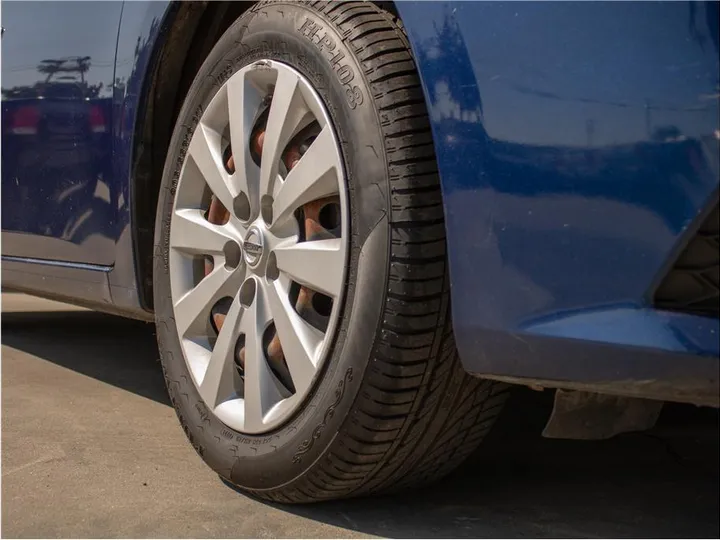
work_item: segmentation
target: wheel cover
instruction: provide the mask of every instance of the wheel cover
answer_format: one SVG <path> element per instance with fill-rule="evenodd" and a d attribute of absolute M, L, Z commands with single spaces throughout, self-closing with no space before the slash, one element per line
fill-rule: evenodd
<path fill-rule="evenodd" d="M 348 204 L 340 150 L 330 119 L 318 95 L 303 76 L 286 64 L 264 59 L 243 68 L 227 80 L 204 110 L 189 142 L 177 185 L 169 231 L 169 270 L 174 318 L 185 362 L 203 401 L 228 426 L 245 434 L 259 434 L 275 428 L 289 419 L 319 379 L 336 329 L 345 286 L 348 231 Z"/>

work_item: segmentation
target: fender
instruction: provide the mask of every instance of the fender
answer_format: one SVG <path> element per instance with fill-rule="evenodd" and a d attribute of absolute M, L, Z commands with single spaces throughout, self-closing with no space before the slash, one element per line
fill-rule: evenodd
<path fill-rule="evenodd" d="M 115 156 L 119 175 L 127 179 L 127 207 L 122 219 L 128 233 L 117 259 L 125 261 L 124 270 L 116 273 L 118 280 L 113 283 L 120 291 L 132 285 L 137 293 L 124 299 L 118 295 L 118 300 L 129 307 L 140 304 L 146 314 L 152 311 L 152 268 L 154 224 L 159 182 L 175 120 L 184 96 L 194 76 L 194 69 L 214 45 L 216 39 L 239 14 L 249 7 L 250 2 L 126 2 L 120 32 L 117 66 L 118 94 L 116 107 L 119 111 Z"/>
<path fill-rule="evenodd" d="M 122 186 L 121 206 L 118 218 L 121 232 L 117 245 L 115 266 L 109 277 L 112 298 L 117 307 L 142 318 L 153 318 L 141 294 L 142 278 L 136 248 L 139 234 L 143 234 L 137 222 L 135 198 L 137 177 L 144 169 L 139 165 L 144 146 L 143 121 L 150 114 L 149 99 L 152 75 L 156 68 L 167 33 L 179 8 L 170 2 L 155 2 L 125 2 L 118 36 L 115 79 L 116 90 L 113 102 L 114 115 L 113 130 L 113 169 Z"/>
<path fill-rule="evenodd" d="M 455 335 L 461 357 L 468 372 L 493 377 L 524 377 L 552 382 L 568 380 L 613 386 L 618 368 L 637 365 L 623 385 L 633 387 L 650 374 L 656 352 L 670 351 L 680 356 L 667 362 L 665 376 L 672 378 L 673 367 L 695 359 L 698 381 L 686 381 L 688 394 L 703 380 L 717 383 L 718 321 L 681 313 L 658 312 L 652 304 L 652 292 L 659 276 L 688 239 L 692 224 L 716 202 L 718 183 L 718 3 L 575 3 L 397 2 L 397 7 L 413 47 L 429 109 L 444 196 Z M 598 343 L 573 355 L 559 338 Z"/>

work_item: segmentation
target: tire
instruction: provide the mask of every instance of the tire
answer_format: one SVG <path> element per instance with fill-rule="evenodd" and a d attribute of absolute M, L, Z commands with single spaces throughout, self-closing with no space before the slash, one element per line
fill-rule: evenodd
<path fill-rule="evenodd" d="M 183 429 L 199 455 L 222 478 L 262 499 L 285 503 L 301 503 L 371 494 L 435 481 L 452 470 L 476 448 L 498 415 L 506 395 L 505 385 L 467 376 L 459 361 L 451 329 L 443 207 L 430 127 L 416 68 L 400 21 L 374 4 L 361 2 L 329 3 L 260 2 L 238 19 L 220 39 L 199 71 L 184 102 L 175 127 L 163 176 L 155 230 L 154 291 L 158 343 L 169 393 Z M 175 190 L 189 141 L 205 106 L 231 74 L 260 59 L 283 62 L 307 77 L 324 104 L 336 132 L 344 164 L 350 212 L 349 258 L 339 322 L 321 378 L 292 419 L 268 433 L 253 436 L 230 429 L 206 406 L 189 374 L 175 324 L 168 267 L 170 226 Z"/>

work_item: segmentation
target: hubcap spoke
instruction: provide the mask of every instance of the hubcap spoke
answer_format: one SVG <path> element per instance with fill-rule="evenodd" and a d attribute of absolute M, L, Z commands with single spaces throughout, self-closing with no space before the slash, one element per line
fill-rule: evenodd
<path fill-rule="evenodd" d="M 196 164 L 211 191 L 227 209 L 233 209 L 233 199 L 235 194 L 230 192 L 229 181 L 229 176 L 222 163 L 222 157 L 220 148 L 221 135 L 199 122 L 193 135 L 188 152 L 190 157 Z"/>
<path fill-rule="evenodd" d="M 218 265 L 215 269 L 191 290 L 182 296 L 174 305 L 174 313 L 179 335 L 183 336 L 205 332 L 206 328 L 205 324 L 213 305 L 224 296 L 232 296 L 241 282 L 241 271 L 236 270 L 232 271 L 228 270 L 222 265 Z"/>
<path fill-rule="evenodd" d="M 260 195 L 272 195 L 278 172 L 279 161 L 282 151 L 295 131 L 309 111 L 304 101 L 302 93 L 298 91 L 298 77 L 292 72 L 288 70 L 279 70 L 270 108 L 264 138 L 261 161 L 260 184 Z"/>
<path fill-rule="evenodd" d="M 323 334 L 311 326 L 298 315 L 290 304 L 286 293 L 280 289 L 276 281 L 268 285 L 266 290 L 269 304 L 285 357 L 296 391 L 303 391 L 308 388 L 316 372 L 315 351 L 323 338 Z"/>
<path fill-rule="evenodd" d="M 206 403 L 212 407 L 217 406 L 223 399 L 231 396 L 234 392 L 234 363 L 235 347 L 239 334 L 239 323 L 243 314 L 243 309 L 239 301 L 235 298 L 225 318 L 224 322 L 212 351 L 205 374 L 199 386 L 199 392 Z"/>
<path fill-rule="evenodd" d="M 342 240 L 338 238 L 302 242 L 286 247 L 278 247 L 275 251 L 278 269 L 300 283 L 334 298 L 338 296 L 342 286 L 342 271 L 345 263 L 342 248 Z"/>
<path fill-rule="evenodd" d="M 200 210 L 193 209 L 176 210 L 171 225 L 171 244 L 173 248 L 189 254 L 197 254 L 218 255 L 223 253 L 223 249 L 228 242 L 234 239 L 220 226 L 208 222 Z"/>
<path fill-rule="evenodd" d="M 264 424 L 263 419 L 271 407 L 282 400 L 282 396 L 267 362 L 263 345 L 263 334 L 270 319 L 265 297 L 263 293 L 263 287 L 258 284 L 255 298 L 251 306 L 246 308 L 241 325 L 241 329 L 245 336 L 244 397 L 244 426 L 246 430 L 253 431 L 261 430 Z"/>
<path fill-rule="evenodd" d="M 281 223 L 291 216 L 295 210 L 306 203 L 338 193 L 338 172 L 340 167 L 330 126 L 325 126 L 303 156 L 288 174 L 274 201 L 273 206 L 274 223 Z"/>
<path fill-rule="evenodd" d="M 250 156 L 248 140 L 252 132 L 254 117 L 262 102 L 262 95 L 251 83 L 243 72 L 231 76 L 227 84 L 228 114 L 230 121 L 230 132 L 233 158 L 236 170 L 231 179 L 238 192 L 243 191 L 247 194 L 250 202 L 250 207 L 254 212 L 259 206 L 259 169 Z M 250 219 L 254 218 L 255 214 L 251 213 Z"/>

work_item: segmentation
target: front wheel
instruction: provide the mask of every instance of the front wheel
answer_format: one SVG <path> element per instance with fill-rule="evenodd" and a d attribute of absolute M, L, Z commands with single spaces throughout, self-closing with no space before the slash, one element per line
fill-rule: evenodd
<path fill-rule="evenodd" d="M 165 167 L 157 215 L 154 288 L 158 341 L 170 396 L 186 434 L 206 463 L 228 481 L 261 497 L 280 502 L 306 502 L 364 494 L 429 482 L 449 472 L 477 446 L 501 408 L 505 395 L 503 385 L 467 376 L 458 361 L 449 318 L 449 288 L 441 195 L 429 123 L 413 58 L 400 23 L 376 5 L 358 2 L 304 4 L 263 1 L 239 18 L 217 43 L 197 74 L 178 117 Z"/>

